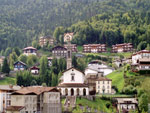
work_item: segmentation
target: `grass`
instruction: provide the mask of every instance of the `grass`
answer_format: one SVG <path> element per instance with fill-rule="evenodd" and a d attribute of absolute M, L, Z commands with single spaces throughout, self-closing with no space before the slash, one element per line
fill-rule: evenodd
<path fill-rule="evenodd" d="M 110 97 L 108 98 L 119 97 L 117 98 L 122 97 L 133 97 L 135 95 L 131 95 L 119 94 L 112 94 L 114 95 L 108 94 L 104 94 L 106 95 L 95 95 L 98 97 Z"/>
<path fill-rule="evenodd" d="M 119 91 L 119 92 L 123 89 L 124 85 L 124 79 L 123 74 L 123 70 L 119 70 L 115 71 L 106 76 L 108 78 L 112 79 L 112 85 L 117 87 Z"/>
<path fill-rule="evenodd" d="M 131 57 L 132 53 L 128 52 L 124 53 L 112 53 L 109 52 L 105 53 L 86 53 L 84 54 L 88 55 L 101 56 L 99 55 L 103 56 L 108 57 L 119 56 L 121 56 L 119 55 L 126 57 L 124 58 L 128 58 Z"/>
<path fill-rule="evenodd" d="M 80 52 L 84 51 L 83 50 L 83 46 L 77 46 L 77 50 Z"/>
<path fill-rule="evenodd" d="M 87 107 L 88 105 L 89 108 L 96 109 L 102 111 L 104 111 L 108 113 L 112 113 L 112 110 L 114 110 L 110 101 L 106 100 L 103 100 L 99 98 L 94 99 L 96 100 L 91 101 L 85 98 L 80 98 L 82 99 L 78 98 L 77 99 L 76 104 L 79 105 L 83 105 L 81 106 Z M 106 104 L 109 104 L 110 106 L 108 109 L 106 106 Z"/>
<path fill-rule="evenodd" d="M 16 78 L 12 77 L 5 77 L 4 79 L 0 80 L 0 85 L 9 85 L 10 84 L 15 85 L 16 83 Z"/>

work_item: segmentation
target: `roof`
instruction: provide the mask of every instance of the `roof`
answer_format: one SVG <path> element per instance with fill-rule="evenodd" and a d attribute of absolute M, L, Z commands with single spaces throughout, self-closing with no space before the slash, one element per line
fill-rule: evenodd
<path fill-rule="evenodd" d="M 112 81 L 112 79 L 109 79 L 105 77 L 100 77 L 95 81 Z"/>
<path fill-rule="evenodd" d="M 4 90 L 7 91 L 5 90 L 10 91 L 16 91 L 22 88 L 19 86 L 13 85 L 15 86 L 11 85 L 0 85 L 0 90 Z"/>
<path fill-rule="evenodd" d="M 5 59 L 5 56 L 0 56 L 0 59 Z"/>
<path fill-rule="evenodd" d="M 23 109 L 25 107 L 23 106 L 9 106 L 5 109 L 8 111 L 19 111 Z"/>
<path fill-rule="evenodd" d="M 52 57 L 47 57 L 48 60 L 52 60 L 54 58 Z"/>
<path fill-rule="evenodd" d="M 106 46 L 106 44 L 84 44 L 86 45 L 82 45 L 85 46 Z"/>
<path fill-rule="evenodd" d="M 64 47 L 62 46 L 56 46 L 53 48 L 51 49 L 54 50 L 60 48 L 64 50 L 68 50 Z"/>
<path fill-rule="evenodd" d="M 132 45 L 132 43 L 124 43 L 120 44 L 112 45 L 114 47 L 123 46 L 128 45 Z"/>
<path fill-rule="evenodd" d="M 132 56 L 134 56 L 138 54 L 145 53 L 150 53 L 150 51 L 148 50 L 143 50 L 139 51 L 133 54 Z"/>
<path fill-rule="evenodd" d="M 26 66 L 26 64 L 25 63 L 21 61 L 18 61 L 13 64 L 16 65 L 18 63 L 20 63 Z"/>
<path fill-rule="evenodd" d="M 29 87 L 25 87 L 13 93 L 13 95 L 14 95 L 18 94 L 23 95 L 33 94 L 38 95 L 44 92 L 54 92 L 52 91 L 57 92 L 59 91 L 55 88 L 57 87 L 50 87 L 36 86 L 31 86 Z"/>
<path fill-rule="evenodd" d="M 56 87 L 88 87 L 88 85 L 79 83 L 62 83 L 64 84 L 60 84 Z"/>
<path fill-rule="evenodd" d="M 51 39 L 49 38 L 53 39 L 55 38 L 51 35 L 47 35 L 47 36 L 42 37 L 44 38 L 48 38 Z"/>
<path fill-rule="evenodd" d="M 32 66 L 30 69 L 30 70 L 35 69 L 40 70 L 38 69 L 41 69 L 36 66 Z"/>
<path fill-rule="evenodd" d="M 136 98 L 117 98 L 115 99 L 119 102 L 117 103 L 128 103 L 130 101 L 132 103 L 133 103 L 137 104 L 138 102 Z"/>
<path fill-rule="evenodd" d="M 150 62 L 150 58 L 142 58 L 144 59 L 139 59 L 139 62 Z"/>
<path fill-rule="evenodd" d="M 64 36 L 67 35 L 71 35 L 72 37 L 74 33 L 72 32 L 70 33 L 65 33 Z"/>
<path fill-rule="evenodd" d="M 100 64 L 102 65 L 98 64 L 91 64 L 85 69 L 90 69 L 95 71 L 100 72 L 101 69 L 110 69 L 114 70 L 115 69 L 106 65 Z"/>
<path fill-rule="evenodd" d="M 37 50 L 37 49 L 31 46 L 27 47 L 22 50 L 34 49 L 32 50 Z"/>
<path fill-rule="evenodd" d="M 73 67 L 72 67 L 68 69 L 67 69 L 64 71 L 62 72 L 64 73 L 68 71 L 69 70 L 74 69 L 82 73 L 83 74 L 85 73 Z"/>

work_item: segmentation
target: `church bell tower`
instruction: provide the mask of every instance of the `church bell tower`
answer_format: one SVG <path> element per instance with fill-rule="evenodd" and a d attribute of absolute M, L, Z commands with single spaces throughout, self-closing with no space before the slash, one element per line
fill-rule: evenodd
<path fill-rule="evenodd" d="M 68 40 L 67 45 L 67 69 L 71 68 L 72 66 L 72 53 L 71 42 L 72 41 Z"/>

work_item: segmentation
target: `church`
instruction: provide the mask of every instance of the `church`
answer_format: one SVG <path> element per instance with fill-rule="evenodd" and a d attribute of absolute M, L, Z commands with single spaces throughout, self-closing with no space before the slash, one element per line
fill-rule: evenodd
<path fill-rule="evenodd" d="M 86 79 L 84 73 L 79 70 L 74 68 L 73 66 L 72 68 L 72 52 L 71 45 L 70 41 L 68 41 L 67 52 L 67 70 L 64 71 L 62 77 L 60 78 L 60 82 L 61 81 L 57 87 L 61 93 L 62 96 L 85 96 L 89 95 L 89 89 L 87 84 L 84 83 L 86 83 Z"/>

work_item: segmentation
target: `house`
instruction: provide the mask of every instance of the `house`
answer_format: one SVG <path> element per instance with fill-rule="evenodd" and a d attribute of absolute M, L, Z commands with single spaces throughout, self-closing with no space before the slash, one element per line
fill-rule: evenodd
<path fill-rule="evenodd" d="M 52 59 L 54 58 L 50 57 L 47 57 L 48 61 L 48 66 L 52 66 Z"/>
<path fill-rule="evenodd" d="M 14 63 L 14 71 L 22 71 L 27 69 L 27 65 L 24 63 L 20 61 L 18 61 Z"/>
<path fill-rule="evenodd" d="M 41 70 L 36 66 L 34 66 L 30 68 L 31 73 L 35 75 L 38 75 L 39 74 L 39 70 Z"/>
<path fill-rule="evenodd" d="M 89 95 L 89 90 L 88 86 L 85 82 L 86 79 L 84 73 L 83 73 L 77 69 L 76 69 L 72 67 L 64 71 L 62 77 L 60 79 L 61 81 L 57 87 L 60 91 L 63 96 L 84 96 Z"/>
<path fill-rule="evenodd" d="M 118 68 L 122 66 L 122 61 L 119 59 L 117 59 L 113 61 L 113 64 L 118 67 Z"/>
<path fill-rule="evenodd" d="M 23 54 L 28 56 L 31 55 L 37 55 L 37 49 L 33 47 L 27 47 L 23 49 Z"/>
<path fill-rule="evenodd" d="M 116 53 L 125 52 L 132 52 L 133 50 L 133 45 L 130 43 L 122 43 L 124 44 L 120 44 L 112 45 L 112 52 Z"/>
<path fill-rule="evenodd" d="M 138 105 L 138 102 L 136 98 L 114 98 L 116 99 L 116 103 L 117 109 L 118 111 L 123 112 L 123 111 L 127 113 L 132 110 L 134 111 L 134 109 L 135 111 Z"/>
<path fill-rule="evenodd" d="M 58 58 L 64 58 L 65 57 L 66 59 L 67 53 L 67 49 L 61 46 L 57 46 L 53 48 L 52 49 L 52 56 Z"/>
<path fill-rule="evenodd" d="M 111 94 L 112 93 L 111 89 L 112 91 L 112 80 L 105 77 L 99 77 L 96 81 L 96 93 L 101 94 Z"/>
<path fill-rule="evenodd" d="M 54 38 L 50 35 L 48 36 L 46 36 L 40 37 L 39 41 L 39 45 L 42 47 L 48 44 L 51 45 L 55 44 L 54 43 Z"/>
<path fill-rule="evenodd" d="M 90 95 L 92 95 L 96 94 L 96 81 L 99 77 L 103 77 L 103 72 L 100 72 L 96 73 L 89 73 L 85 76 L 86 80 L 86 84 L 88 84 L 89 90 Z"/>
<path fill-rule="evenodd" d="M 71 44 L 70 47 L 71 45 L 70 49 L 71 47 L 72 52 L 77 52 L 77 45 L 75 44 Z M 69 45 L 68 45 L 69 44 L 64 44 L 64 47 L 67 49 Z"/>
<path fill-rule="evenodd" d="M 0 66 L 4 65 L 3 64 L 3 62 L 5 58 L 5 56 L 0 56 Z"/>
<path fill-rule="evenodd" d="M 142 50 L 142 51 L 137 52 L 132 55 L 132 64 L 131 65 L 132 71 L 143 71 L 150 70 L 150 51 L 146 50 Z"/>
<path fill-rule="evenodd" d="M 70 42 L 73 38 L 73 34 L 75 33 L 65 33 L 64 36 L 64 42 Z"/>
<path fill-rule="evenodd" d="M 0 85 L 0 113 L 6 112 L 6 109 L 9 105 L 10 107 L 11 101 L 11 94 L 15 91 L 19 90 L 21 87 L 20 86 L 6 85 Z"/>
<path fill-rule="evenodd" d="M 97 53 L 106 52 L 106 45 L 104 44 L 86 44 L 88 45 L 83 45 L 83 52 L 86 53 Z"/>
<path fill-rule="evenodd" d="M 11 106 L 9 106 L 6 110 L 8 111 L 5 113 L 12 113 L 14 110 L 15 108 L 15 112 L 13 113 L 60 113 L 62 112 L 61 107 L 60 94 L 58 90 L 54 87 L 50 87 L 36 86 L 31 86 L 29 87 L 25 87 L 19 90 L 14 92 L 11 96 Z"/>
<path fill-rule="evenodd" d="M 98 74 L 98 72 L 102 72 L 104 76 L 105 76 L 113 72 L 114 70 L 114 68 L 108 66 L 103 64 L 89 64 L 87 68 L 86 67 L 84 74 L 85 72 L 85 76 L 89 73 L 94 73 Z"/>

